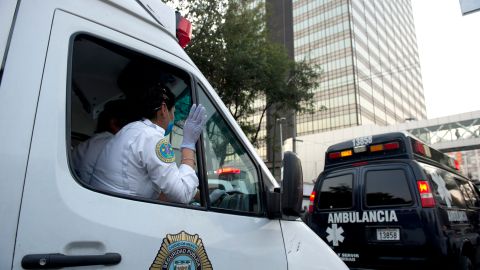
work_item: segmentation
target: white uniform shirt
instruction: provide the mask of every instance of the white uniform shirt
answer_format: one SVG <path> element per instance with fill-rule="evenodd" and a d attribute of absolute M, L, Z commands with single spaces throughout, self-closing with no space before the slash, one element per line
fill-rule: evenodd
<path fill-rule="evenodd" d="M 105 131 L 100 133 L 95 134 L 88 140 L 83 142 L 76 147 L 73 151 L 72 156 L 72 160 L 74 169 L 83 182 L 90 183 L 91 175 L 96 162 L 98 157 L 100 153 L 108 142 L 113 136 L 113 134 L 109 132 Z"/>
<path fill-rule="evenodd" d="M 92 186 L 103 190 L 154 199 L 158 199 L 160 192 L 165 193 L 169 200 L 182 203 L 189 203 L 195 195 L 198 184 L 198 179 L 194 171 L 190 166 L 183 164 L 177 167 L 173 150 L 164 135 L 165 130 L 148 120 L 144 120 L 131 123 L 122 128 L 106 145 L 98 158 L 92 177 Z"/>

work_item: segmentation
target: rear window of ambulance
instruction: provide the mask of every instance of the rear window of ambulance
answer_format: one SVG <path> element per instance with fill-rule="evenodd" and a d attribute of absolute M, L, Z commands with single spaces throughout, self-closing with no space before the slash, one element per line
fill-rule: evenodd
<path fill-rule="evenodd" d="M 366 186 L 366 202 L 367 206 L 381 206 L 404 205 L 409 205 L 413 202 L 408 183 L 407 176 L 404 170 L 399 169 L 397 170 L 384 170 L 368 171 L 365 178 Z"/>
<path fill-rule="evenodd" d="M 326 178 L 322 183 L 319 199 L 319 203 L 318 207 L 321 209 L 329 209 L 350 208 L 352 207 L 353 199 L 353 195 L 352 191 L 353 187 L 353 174 L 346 174 L 340 176 L 330 177 Z"/>

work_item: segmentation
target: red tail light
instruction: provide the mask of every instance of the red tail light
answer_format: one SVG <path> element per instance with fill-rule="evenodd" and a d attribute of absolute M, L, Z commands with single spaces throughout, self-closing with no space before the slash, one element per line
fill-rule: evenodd
<path fill-rule="evenodd" d="M 352 166 L 355 167 L 363 166 L 368 165 L 368 162 L 355 162 L 357 163 L 353 163 Z"/>
<path fill-rule="evenodd" d="M 312 191 L 312 192 L 309 199 L 310 202 L 308 210 L 308 213 L 311 213 L 309 214 L 313 213 L 314 207 L 314 202 L 316 194 L 316 191 Z"/>
<path fill-rule="evenodd" d="M 435 201 L 429 185 L 428 181 L 419 180 L 418 182 L 417 180 L 417 187 L 420 194 L 421 199 L 422 207 L 427 208 L 431 208 L 435 206 Z"/>

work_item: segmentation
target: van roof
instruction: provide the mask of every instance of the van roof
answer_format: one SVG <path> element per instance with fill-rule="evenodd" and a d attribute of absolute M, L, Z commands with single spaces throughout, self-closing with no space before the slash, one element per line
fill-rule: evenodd
<path fill-rule="evenodd" d="M 169 34 L 175 39 L 177 39 L 176 32 L 177 17 L 175 10 L 158 0 L 116 0 L 114 1 L 100 1 L 110 6 L 115 9 L 121 9 L 155 25 Z M 5 59 L 6 48 L 11 29 L 16 8 L 20 0 L 2 0 L 2 9 L 0 9 L 0 71 L 3 67 Z"/>
<path fill-rule="evenodd" d="M 415 159 L 424 161 L 445 168 L 458 174 L 456 163 L 454 159 L 435 149 L 430 147 L 414 136 L 407 132 L 393 132 L 383 134 L 361 137 L 335 144 L 331 146 L 327 149 L 325 160 L 325 169 L 341 166 L 348 165 L 355 163 L 377 160 L 396 159 Z"/>
<path fill-rule="evenodd" d="M 118 0 L 114 1 L 105 1 L 114 8 L 121 8 L 133 13 L 137 16 L 158 26 L 164 29 L 176 39 L 176 15 L 175 10 L 171 8 L 162 2 L 158 0 Z"/>
<path fill-rule="evenodd" d="M 407 137 L 411 137 L 413 136 L 405 132 L 391 132 L 393 133 L 388 133 L 369 136 L 359 137 L 362 138 L 371 137 L 371 142 L 368 144 L 374 144 L 392 140 L 399 139 L 405 140 Z M 352 148 L 356 146 L 355 144 L 355 140 L 359 138 L 354 138 L 354 139 L 342 142 L 332 145 L 328 147 L 327 152 L 331 152 L 343 150 L 348 148 Z"/>

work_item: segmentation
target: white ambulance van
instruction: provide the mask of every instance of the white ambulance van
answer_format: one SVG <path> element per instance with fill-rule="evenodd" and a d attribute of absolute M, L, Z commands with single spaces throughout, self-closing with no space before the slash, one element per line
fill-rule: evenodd
<path fill-rule="evenodd" d="M 191 30 L 189 22 L 157 0 L 80 0 L 1 0 L 0 8 L 0 269 L 55 269 L 59 268 L 96 269 L 348 269 L 335 253 L 298 218 L 302 196 L 301 166 L 297 156 L 286 153 L 283 186 L 278 185 L 216 93 L 182 48 L 189 41 Z M 189 204 L 184 205 L 100 191 L 80 179 L 72 166 L 72 148 L 93 135 L 98 115 L 107 101 L 125 98 L 150 76 L 155 76 L 171 87 L 177 98 L 176 111 L 177 123 L 170 141 L 176 152 L 182 139 L 182 117 L 193 103 L 202 103 L 208 109 L 206 127 L 196 147 L 199 198 Z M 211 199 L 210 192 L 219 189 L 225 191 L 219 198 Z"/>

